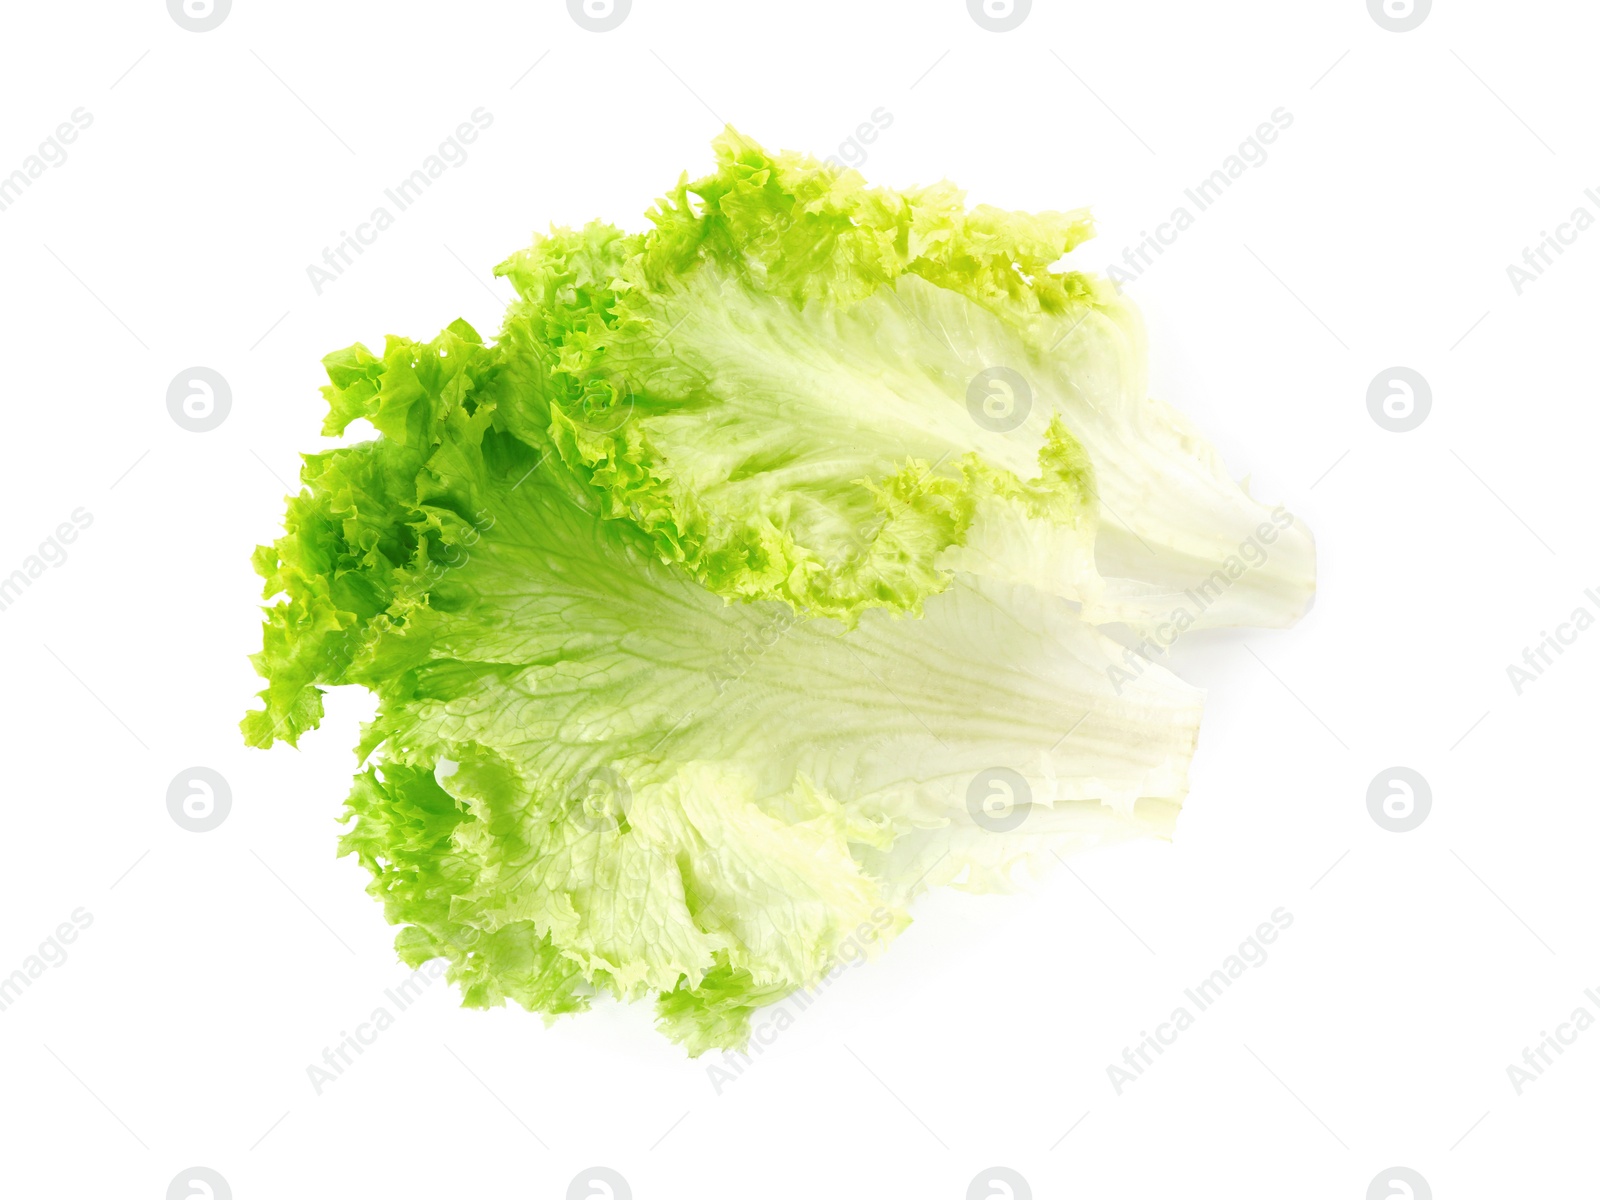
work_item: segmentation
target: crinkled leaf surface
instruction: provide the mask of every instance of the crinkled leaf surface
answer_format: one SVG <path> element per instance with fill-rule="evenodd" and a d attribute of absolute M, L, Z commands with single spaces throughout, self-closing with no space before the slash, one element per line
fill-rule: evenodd
<path fill-rule="evenodd" d="M 795 155 L 772 156 L 730 130 L 717 144 L 718 172 L 674 189 L 642 236 L 599 225 L 553 233 L 502 266 L 519 293 L 492 345 L 459 320 L 428 344 L 391 337 L 379 355 L 359 345 L 327 357 L 330 437 L 365 419 L 380 437 L 308 457 L 279 542 L 256 553 L 270 603 L 258 666 L 268 685 L 243 727 L 250 743 L 294 742 L 320 721 L 325 687 L 353 683 L 376 693 L 379 708 L 362 735 L 343 848 L 366 865 L 407 963 L 444 956 L 469 1005 L 515 1002 L 551 1017 L 587 1007 L 596 995 L 655 996 L 661 1029 L 694 1052 L 743 1043 L 752 1011 L 886 946 L 927 887 L 996 888 L 1072 849 L 1172 831 L 1198 729 L 1202 694 L 1157 665 L 1135 659 L 1096 625 L 1153 622 L 1267 518 L 1174 412 L 1143 396 L 1143 348 L 1136 317 L 1101 281 L 1049 268 L 1090 231 L 1087 215 L 970 209 L 950 185 L 893 193 Z M 1290 621 L 1309 595 L 1310 540 L 1290 521 L 1274 558 L 1230 584 L 1206 618 Z M 1029 381 L 1027 410 L 1004 430 L 973 417 L 971 377 L 998 363 Z"/>

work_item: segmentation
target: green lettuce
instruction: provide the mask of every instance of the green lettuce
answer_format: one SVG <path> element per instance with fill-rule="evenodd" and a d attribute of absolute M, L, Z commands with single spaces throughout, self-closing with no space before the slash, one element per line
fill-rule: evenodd
<path fill-rule="evenodd" d="M 1198 730 L 1202 693 L 1109 635 L 1170 620 L 1177 596 L 1222 569 L 1228 582 L 1189 624 L 1293 621 L 1311 594 L 1311 541 L 1291 518 L 1260 563 L 1236 576 L 1227 561 L 1267 518 L 1177 414 L 1142 395 L 1143 348 L 1133 311 L 1101 281 L 1054 265 L 1091 231 L 1087 215 L 970 209 L 950 185 L 894 193 L 794 154 L 771 156 L 730 130 L 717 141 L 718 172 L 670 193 L 638 236 L 601 225 L 555 231 L 501 266 L 519 294 L 493 344 L 459 320 L 428 343 L 390 337 L 380 355 L 359 344 L 326 358 L 329 437 L 363 420 L 378 437 L 307 456 L 280 540 L 255 552 L 269 604 L 257 667 L 268 683 L 242 727 L 251 745 L 293 744 L 321 721 L 324 689 L 351 683 L 375 693 L 378 712 L 362 731 L 341 849 L 363 862 L 408 964 L 443 957 L 469 1006 L 516 1003 L 550 1017 L 587 1008 L 597 996 L 654 997 L 661 1029 L 693 1052 L 743 1044 L 754 1011 L 886 947 L 929 887 L 995 890 L 1080 848 L 1173 831 Z M 972 379 L 1002 366 L 1028 390 L 973 393 Z"/>
<path fill-rule="evenodd" d="M 565 464 L 597 489 L 606 515 L 631 520 L 706 587 L 732 599 L 783 599 L 809 611 L 850 619 L 869 606 L 910 612 L 962 571 L 1027 583 L 1080 603 L 1090 620 L 1144 625 L 1159 620 L 1233 558 L 1270 514 L 1245 493 L 1180 413 L 1146 394 L 1144 335 L 1137 314 L 1106 281 L 1054 267 L 1093 231 L 1087 213 L 1010 213 L 983 206 L 970 210 L 951 184 L 893 192 L 796 154 L 771 155 L 731 130 L 716 142 L 718 172 L 691 185 L 685 180 L 651 213 L 652 229 L 635 236 L 601 224 L 551 233 L 498 268 L 518 290 L 502 335 L 527 386 L 510 425 L 520 435 L 549 430 Z M 1311 596 L 1313 543 L 1302 525 L 1289 525 L 1268 557 L 1195 615 L 1195 625 L 1292 624 Z M 974 410 L 974 382 L 1000 368 L 1015 382 L 978 389 L 999 406 L 983 424 Z"/>

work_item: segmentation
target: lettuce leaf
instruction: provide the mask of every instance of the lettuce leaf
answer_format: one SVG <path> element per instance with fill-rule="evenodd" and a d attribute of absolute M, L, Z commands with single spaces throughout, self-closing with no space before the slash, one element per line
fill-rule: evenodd
<path fill-rule="evenodd" d="M 872 607 L 911 612 L 961 570 L 1031 584 L 1082 604 L 1091 620 L 1152 624 L 1222 570 L 1271 515 L 1232 480 L 1216 455 L 1177 412 L 1146 394 L 1143 328 L 1131 307 L 1103 280 L 1051 267 L 1092 232 L 1085 212 L 1028 214 L 964 207 L 963 193 L 947 184 L 896 193 L 797 154 L 771 155 L 731 130 L 716 141 L 718 172 L 690 185 L 686 180 L 650 214 L 654 228 L 636 236 L 599 224 L 551 233 L 497 268 L 518 290 L 503 331 L 539 384 L 518 395 L 506 419 L 516 431 L 549 430 L 565 463 L 601 492 L 605 515 L 631 520 L 705 586 L 731 599 L 771 598 L 847 620 Z M 1292 518 L 1266 557 L 1193 614 L 1195 625 L 1293 623 L 1309 601 L 1314 573 L 1310 535 Z"/>
<path fill-rule="evenodd" d="M 358 684 L 377 695 L 376 717 L 362 730 L 342 849 L 364 863 L 408 964 L 444 957 L 469 1006 L 515 1002 L 549 1017 L 585 1009 L 597 996 L 654 997 L 662 1030 L 693 1052 L 744 1043 L 754 1010 L 885 947 L 928 887 L 994 890 L 1081 848 L 1173 831 L 1198 731 L 1202 694 L 1158 665 L 1139 661 L 1097 624 L 1155 619 L 1186 573 L 1218 565 L 1264 516 L 1176 416 L 1127 390 L 1142 380 L 1136 321 L 1099 280 L 1048 268 L 1090 230 L 1087 215 L 969 210 L 949 185 L 895 194 L 794 155 L 771 156 L 730 130 L 717 142 L 718 173 L 663 200 L 649 234 L 631 237 L 603 225 L 553 233 L 503 266 L 519 293 L 494 344 L 460 320 L 426 344 L 392 336 L 378 355 L 359 344 L 326 357 L 329 437 L 364 419 L 379 437 L 308 456 L 279 541 L 255 552 L 269 604 L 257 667 L 268 683 L 242 727 L 250 744 L 293 743 L 320 722 L 325 687 Z M 1230 586 L 1211 619 L 1290 620 L 1309 595 L 1309 541 L 1290 523 L 1276 556 Z M 973 416 L 966 375 L 1015 363 L 1040 385 L 1027 421 L 1001 431 Z M 1154 562 L 1105 574 L 1127 547 L 1103 513 L 1114 494 Z"/>

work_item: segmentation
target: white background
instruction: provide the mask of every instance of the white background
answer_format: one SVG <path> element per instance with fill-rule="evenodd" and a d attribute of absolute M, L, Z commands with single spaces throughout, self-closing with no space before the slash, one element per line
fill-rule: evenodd
<path fill-rule="evenodd" d="M 240 1 L 216 31 L 186 33 L 156 0 L 7 6 L 0 88 L 0 174 L 10 173 L 79 105 L 94 123 L 0 218 L 5 362 L 3 576 L 81 506 L 94 522 L 0 619 L 8 776 L 0 889 L 0 975 L 10 973 L 80 906 L 94 923 L 0 1018 L 0 1193 L 161 1198 L 182 1167 L 212 1166 L 239 1197 L 562 1197 L 581 1168 L 610 1165 L 641 1199 L 714 1194 L 963 1197 L 981 1167 L 1013 1167 L 1039 1196 L 1362 1198 L 1383 1169 L 1405 1164 L 1449 1198 L 1591 1194 L 1600 1031 L 1589 1031 L 1519 1096 L 1505 1070 L 1600 985 L 1594 918 L 1596 630 L 1518 696 L 1505 669 L 1600 586 L 1594 543 L 1596 229 L 1518 296 L 1505 269 L 1598 186 L 1592 58 L 1600 17 L 1583 3 L 1442 2 L 1415 32 L 1386 33 L 1358 1 L 1116 4 L 1042 1 L 1014 33 L 985 32 L 956 0 L 640 0 L 615 32 L 585 32 L 555 0 Z M 1093 205 L 1102 233 L 1073 257 L 1103 269 L 1282 105 L 1293 126 L 1130 290 L 1148 317 L 1155 389 L 1190 414 L 1264 500 L 1288 504 L 1319 538 L 1319 602 L 1294 631 L 1211 635 L 1177 651 L 1176 668 L 1211 694 L 1177 839 L 1085 856 L 1024 896 L 930 895 L 887 957 L 849 974 L 722 1093 L 637 1010 L 611 1006 L 548 1028 L 521 1010 L 463 1011 L 440 982 L 321 1096 L 305 1071 L 405 975 L 359 865 L 333 854 L 363 698 L 339 694 L 300 751 L 244 749 L 236 725 L 258 684 L 245 657 L 260 644 L 250 548 L 274 537 L 299 452 L 318 448 L 320 355 L 391 331 L 426 339 L 457 315 L 492 333 L 509 292 L 490 269 L 546 225 L 605 217 L 632 229 L 682 169 L 701 175 L 724 119 L 769 145 L 828 154 L 880 105 L 894 115 L 862 167 L 873 183 L 960 182 L 976 202 L 1031 209 Z M 495 118 L 469 155 L 319 297 L 305 270 L 480 105 Z M 1270 953 L 1121 1096 L 1105 1071 L 1279 905 L 1295 919 Z M 168 781 L 198 763 L 230 781 L 234 809 L 214 833 L 186 833 L 166 813 Z M 1366 813 L 1368 782 L 1398 763 L 1428 778 L 1434 808 L 1414 833 L 1386 833 Z M 198 363 L 227 377 L 234 407 L 218 430 L 190 434 L 167 416 L 168 381 Z M 1434 409 L 1415 432 L 1387 433 L 1366 412 L 1368 382 L 1397 363 L 1428 378 Z"/>

